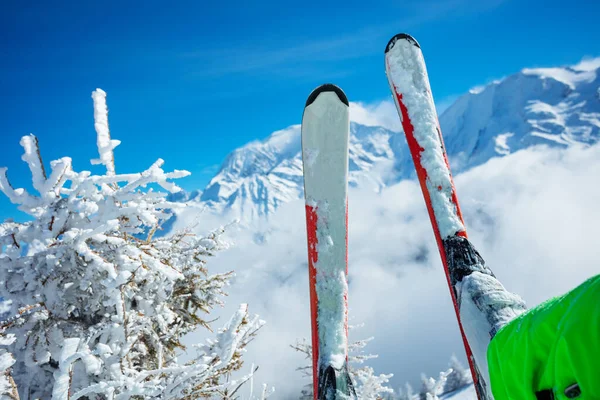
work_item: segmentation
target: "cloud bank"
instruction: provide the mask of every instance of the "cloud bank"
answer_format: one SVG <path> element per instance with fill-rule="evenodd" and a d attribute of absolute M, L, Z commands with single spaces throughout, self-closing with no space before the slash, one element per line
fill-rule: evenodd
<path fill-rule="evenodd" d="M 600 145 L 585 149 L 575 147 L 567 149 L 532 148 L 501 158 L 496 158 L 455 178 L 459 197 L 470 238 L 507 289 L 520 294 L 532 307 L 550 297 L 564 293 L 589 277 L 600 272 L 595 231 L 600 222 L 600 188 L 595 184 L 600 173 Z M 369 363 L 379 373 L 394 373 L 392 384 L 395 389 L 406 381 L 417 382 L 421 372 L 436 376 L 454 353 L 464 360 L 464 353 L 434 238 L 418 183 L 411 181 L 403 181 L 378 193 L 365 189 L 351 189 L 349 196 L 349 298 L 351 323 L 365 323 L 364 328 L 352 331 L 356 339 L 375 336 L 366 350 L 380 355 Z M 251 311 L 260 314 L 268 323 L 249 348 L 246 360 L 261 366 L 255 380 L 276 386 L 278 399 L 295 397 L 307 381 L 295 369 L 308 363 L 288 346 L 300 338 L 310 336 L 306 239 L 303 201 L 299 200 L 283 205 L 266 224 L 230 230 L 230 236 L 237 245 L 219 255 L 208 267 L 214 272 L 233 269 L 238 273 L 222 316 L 230 315 L 240 302 L 249 302 Z M 189 342 L 201 340 L 201 335 L 190 336 Z"/>
<path fill-rule="evenodd" d="M 392 101 L 385 100 L 380 102 L 372 103 L 350 102 L 350 117 L 351 121 L 367 126 L 380 126 L 399 133 L 402 129 L 395 106 Z"/>

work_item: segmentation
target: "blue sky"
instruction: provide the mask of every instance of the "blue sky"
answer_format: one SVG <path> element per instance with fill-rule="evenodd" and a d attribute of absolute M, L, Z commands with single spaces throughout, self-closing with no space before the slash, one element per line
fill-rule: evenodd
<path fill-rule="evenodd" d="M 113 138 L 123 141 L 115 153 L 117 172 L 140 172 L 159 157 L 166 160 L 165 169 L 188 169 L 194 175 L 179 182 L 187 190 L 203 187 L 230 150 L 292 124 L 299 123 L 305 98 L 314 87 L 326 81 L 340 84 L 351 100 L 371 103 L 390 98 L 383 66 L 383 49 L 392 35 L 405 30 L 417 38 L 424 50 L 434 95 L 438 103 L 445 104 L 470 88 L 528 67 L 573 64 L 585 56 L 598 56 L 600 1 L 483 0 L 365 1 L 245 2 L 175 1 L 117 1 L 94 2 L 64 1 L 55 7 L 44 1 L 5 2 L 0 18 L 0 166 L 7 166 L 14 186 L 27 186 L 30 178 L 25 165 L 20 159 L 19 137 L 32 132 L 39 138 L 45 163 L 62 156 L 72 156 L 76 170 L 90 169 L 89 159 L 96 156 L 91 93 L 97 86 L 108 92 L 109 120 Z M 0 220 L 15 215 L 15 210 L 5 198 L 0 198 Z"/>

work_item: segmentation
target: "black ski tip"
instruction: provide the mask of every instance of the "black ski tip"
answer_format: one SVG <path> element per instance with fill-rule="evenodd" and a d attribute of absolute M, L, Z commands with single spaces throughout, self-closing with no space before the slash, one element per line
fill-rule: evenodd
<path fill-rule="evenodd" d="M 320 86 L 313 90 L 309 96 L 306 102 L 305 107 L 307 107 L 313 103 L 316 99 L 320 93 L 327 92 L 333 92 L 337 95 L 341 102 L 348 106 L 349 106 L 348 100 L 345 94 L 342 89 L 337 86 L 333 84 L 328 83 Z"/>
<path fill-rule="evenodd" d="M 418 42 L 411 35 L 404 33 L 399 33 L 390 39 L 386 47 L 385 52 L 386 53 L 390 52 L 389 51 L 394 45 L 398 40 L 406 40 L 417 47 L 420 48 L 420 46 Z"/>

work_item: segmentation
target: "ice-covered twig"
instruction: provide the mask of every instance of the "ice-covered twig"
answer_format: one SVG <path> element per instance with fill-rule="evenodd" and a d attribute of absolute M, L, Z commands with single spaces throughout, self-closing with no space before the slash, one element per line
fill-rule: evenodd
<path fill-rule="evenodd" d="M 47 202 L 60 196 L 60 191 L 65 182 L 69 179 L 68 172 L 71 171 L 71 158 L 65 157 L 51 162 L 51 167 L 52 171 L 50 177 L 47 177 L 42 161 L 38 145 L 38 139 L 33 135 L 23 136 L 20 143 L 24 149 L 22 158 L 28 165 L 32 175 L 32 182 L 34 187 L 40 194 L 39 198 L 30 194 L 23 188 L 14 189 L 10 183 L 6 174 L 7 168 L 0 168 L 0 189 L 10 200 L 14 204 L 21 205 L 20 209 L 33 215 L 30 210 L 42 206 Z"/>
<path fill-rule="evenodd" d="M 156 183 L 170 192 L 175 193 L 181 190 L 178 186 L 171 182 L 166 181 L 169 179 L 176 179 L 191 175 L 190 172 L 183 170 L 176 170 L 166 174 L 162 168 L 161 168 L 165 160 L 159 159 L 154 163 L 145 171 L 136 175 L 129 175 L 128 180 L 128 184 L 120 189 L 121 192 L 129 192 L 139 187 L 143 187 L 150 183 Z"/>
<path fill-rule="evenodd" d="M 8 179 L 6 174 L 7 168 L 2 166 L 0 169 L 0 189 L 9 199 L 13 204 L 21 205 L 26 204 L 31 206 L 35 206 L 35 197 L 31 196 L 26 190 L 21 188 L 17 189 L 13 188 Z"/>
<path fill-rule="evenodd" d="M 106 167 L 107 175 L 111 176 L 115 174 L 114 154 L 113 151 L 121 142 L 118 140 L 111 140 L 108 122 L 108 111 L 106 103 L 106 92 L 99 88 L 92 93 L 92 98 L 94 102 L 94 113 L 95 129 L 97 133 L 97 145 L 99 153 L 99 158 L 91 160 L 92 164 L 102 164 Z"/>
<path fill-rule="evenodd" d="M 33 186 L 39 193 L 43 195 L 45 191 L 46 174 L 39 149 L 37 136 L 36 138 L 32 133 L 30 135 L 22 137 L 20 143 L 25 151 L 21 158 L 27 163 L 32 175 Z"/>

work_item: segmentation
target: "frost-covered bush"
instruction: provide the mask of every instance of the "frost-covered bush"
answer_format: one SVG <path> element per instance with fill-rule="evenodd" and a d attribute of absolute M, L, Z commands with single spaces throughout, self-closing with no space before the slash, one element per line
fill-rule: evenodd
<path fill-rule="evenodd" d="M 470 370 L 465 368 L 455 356 L 452 356 L 450 363 L 451 371 L 446 377 L 446 381 L 443 388 L 443 393 L 449 393 L 463 388 L 467 385 L 474 383 L 472 377 Z"/>
<path fill-rule="evenodd" d="M 4 168 L 0 169 L 0 190 L 22 211 L 31 216 L 31 222 L 7 222 L 0 224 L 0 294 L 11 317 L 0 324 L 0 366 L 8 372 L 12 363 L 12 376 L 22 399 L 160 399 L 229 398 L 248 376 L 232 381 L 230 373 L 241 368 L 244 348 L 264 322 L 250 316 L 243 304 L 212 340 L 197 346 L 195 359 L 183 365 L 178 363 L 176 355 L 183 347 L 180 341 L 185 334 L 202 326 L 208 329 L 207 315 L 213 307 L 220 305 L 231 273 L 209 275 L 206 269 L 207 259 L 226 246 L 221 237 L 222 229 L 200 238 L 185 231 L 157 239 L 154 234 L 171 215 L 171 211 L 184 205 L 165 201 L 166 194 L 151 189 L 161 187 L 171 193 L 181 190 L 171 180 L 189 175 L 186 171 L 164 172 L 161 159 L 139 174 L 116 174 L 113 150 L 120 142 L 110 139 L 104 91 L 99 89 L 93 92 L 95 125 L 100 158 L 92 162 L 103 165 L 107 172 L 102 175 L 74 171 L 69 157 L 50 162 L 50 171 L 45 170 L 37 140 L 33 135 L 22 137 L 23 159 L 29 166 L 36 194 L 11 187 Z M 12 383 L 6 374 L 0 388 Z"/>
<path fill-rule="evenodd" d="M 15 361 L 12 355 L 5 350 L 7 349 L 0 348 L 0 400 L 15 400 L 19 399 L 16 385 L 11 374 L 11 368 Z M 5 346 L 11 344 L 14 340 L 14 335 L 6 336 L 0 333 L 0 344 Z"/>
<path fill-rule="evenodd" d="M 409 383 L 406 383 L 406 392 L 399 390 L 398 400 L 435 400 L 440 398 L 438 396 L 445 395 L 473 384 L 473 382 L 470 370 L 464 368 L 455 356 L 452 356 L 449 364 L 451 368 L 445 371 L 440 372 L 438 379 L 432 377 L 428 377 L 422 373 L 421 378 L 422 386 L 419 394 L 414 394 L 412 388 Z"/>
<path fill-rule="evenodd" d="M 422 388 L 419 394 L 419 400 L 438 400 L 439 395 L 443 394 L 443 390 L 448 374 L 453 370 L 449 369 L 449 370 L 441 372 L 438 379 L 435 379 L 431 377 L 427 377 L 424 373 L 421 377 L 422 381 Z"/>

